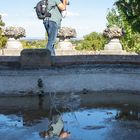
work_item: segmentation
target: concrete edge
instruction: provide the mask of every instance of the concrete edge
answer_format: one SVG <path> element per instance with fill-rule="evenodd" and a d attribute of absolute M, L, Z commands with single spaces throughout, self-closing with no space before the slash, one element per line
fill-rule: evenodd
<path fill-rule="evenodd" d="M 140 55 L 75 55 L 73 56 L 58 56 L 54 57 L 53 65 L 56 66 L 70 65 L 77 64 L 75 65 L 82 64 L 138 64 L 139 66 L 140 62 Z"/>
<path fill-rule="evenodd" d="M 86 55 L 62 56 L 51 56 L 46 57 L 42 56 L 34 56 L 38 58 L 34 58 L 30 56 L 27 58 L 30 58 L 30 60 L 32 59 L 31 63 L 30 61 L 27 61 L 28 59 L 22 57 L 26 57 L 28 55 L 23 55 L 25 56 L 0 56 L 0 69 L 4 66 L 11 68 L 18 68 L 22 69 L 26 68 L 26 64 L 27 65 L 29 69 L 43 68 L 62 66 L 78 65 L 85 64 L 129 64 L 140 65 L 140 55 Z M 24 62 L 23 63 L 23 59 L 25 61 L 27 62 Z M 34 61 L 37 60 L 39 61 Z M 45 61 L 46 59 L 46 63 Z M 29 64 L 27 63 L 29 62 Z M 41 57 L 43 58 L 40 58 Z M 23 64 L 25 65 L 22 65 Z M 33 65 L 30 65 L 31 64 Z"/>

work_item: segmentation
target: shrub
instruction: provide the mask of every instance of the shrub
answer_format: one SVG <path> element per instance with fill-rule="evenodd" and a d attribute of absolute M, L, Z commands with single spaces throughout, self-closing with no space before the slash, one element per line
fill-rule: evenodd
<path fill-rule="evenodd" d="M 0 16 L 0 48 L 2 48 L 6 45 L 7 41 L 7 38 L 2 35 L 3 31 L 2 33 L 2 30 L 5 24 L 4 23 L 2 20 L 1 15 Z"/>
<path fill-rule="evenodd" d="M 76 47 L 77 50 L 94 50 L 94 51 L 98 50 L 102 50 L 103 49 L 105 44 L 107 43 L 108 39 L 103 36 L 103 34 L 95 32 L 93 32 L 89 34 L 85 36 L 84 35 L 84 40 L 81 41 Z"/>
<path fill-rule="evenodd" d="M 23 48 L 45 48 L 46 44 L 46 40 L 32 40 L 34 41 L 21 40 L 21 42 L 23 46 Z"/>

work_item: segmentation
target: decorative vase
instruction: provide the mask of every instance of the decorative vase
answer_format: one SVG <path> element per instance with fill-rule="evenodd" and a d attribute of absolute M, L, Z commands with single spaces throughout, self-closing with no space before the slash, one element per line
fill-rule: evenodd
<path fill-rule="evenodd" d="M 18 40 L 13 38 L 9 38 L 5 47 L 7 48 L 5 49 L 23 49 L 21 42 Z"/>

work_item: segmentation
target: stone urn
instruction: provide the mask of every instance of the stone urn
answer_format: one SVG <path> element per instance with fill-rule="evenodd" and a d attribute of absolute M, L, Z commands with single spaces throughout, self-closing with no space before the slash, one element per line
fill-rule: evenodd
<path fill-rule="evenodd" d="M 109 40 L 110 40 L 108 44 L 105 45 L 104 50 L 113 51 L 122 51 L 122 46 L 120 42 L 120 37 L 123 35 L 122 30 L 122 29 L 116 26 L 112 26 L 114 27 L 108 27 L 108 28 L 104 30 L 103 35 L 109 38 Z"/>
<path fill-rule="evenodd" d="M 58 35 L 57 36 L 59 39 L 59 41 L 57 49 L 60 50 L 73 50 L 74 48 L 71 42 L 70 41 L 71 38 L 75 38 L 76 36 L 76 30 L 72 28 L 67 27 L 63 27 L 59 29 L 61 30 L 58 31 Z"/>
<path fill-rule="evenodd" d="M 8 49 L 23 49 L 21 42 L 17 39 L 13 38 L 9 38 L 6 44 L 5 48 Z"/>
<path fill-rule="evenodd" d="M 3 35 L 7 37 L 8 39 L 7 43 L 5 47 L 7 49 L 23 49 L 21 42 L 20 43 L 19 38 L 24 37 L 25 37 L 25 29 L 21 27 L 16 27 L 10 26 L 3 29 Z"/>

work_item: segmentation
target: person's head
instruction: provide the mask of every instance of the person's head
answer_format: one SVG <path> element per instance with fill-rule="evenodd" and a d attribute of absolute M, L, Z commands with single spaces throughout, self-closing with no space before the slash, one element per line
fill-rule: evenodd
<path fill-rule="evenodd" d="M 69 0 L 67 0 L 67 5 L 71 5 L 70 4 Z M 59 0 L 62 2 L 63 4 L 63 0 Z"/>
<path fill-rule="evenodd" d="M 51 135 L 49 131 L 43 131 L 38 134 L 43 138 L 47 138 L 52 136 Z M 70 136 L 70 132 L 64 131 L 62 131 L 59 136 L 61 139 L 64 139 L 69 137 Z"/>
<path fill-rule="evenodd" d="M 69 137 L 70 136 L 70 132 L 64 131 L 62 131 L 59 136 L 61 139 L 64 139 Z"/>
<path fill-rule="evenodd" d="M 48 132 L 46 131 L 42 131 L 39 133 L 40 137 L 44 138 L 48 138 L 49 136 Z"/>

